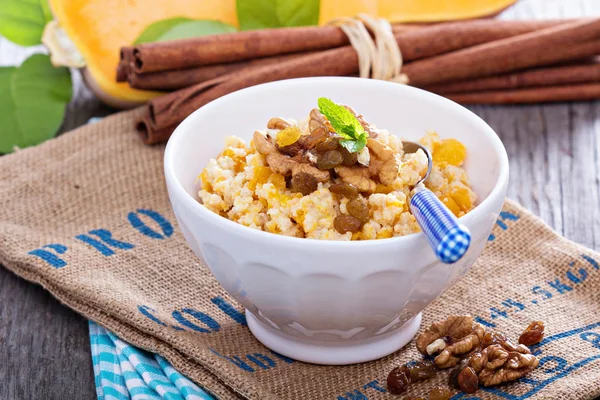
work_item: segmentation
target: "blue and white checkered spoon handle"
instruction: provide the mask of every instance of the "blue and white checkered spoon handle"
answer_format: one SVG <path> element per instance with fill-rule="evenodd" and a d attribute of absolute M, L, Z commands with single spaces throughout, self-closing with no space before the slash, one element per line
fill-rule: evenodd
<path fill-rule="evenodd" d="M 421 228 L 427 237 L 430 244 L 438 258 L 445 263 L 453 263 L 459 260 L 468 250 L 471 240 L 470 232 L 467 227 L 459 223 L 458 219 L 454 215 L 439 199 L 433 192 L 419 184 L 413 191 L 413 195 L 410 201 L 410 208 Z"/>

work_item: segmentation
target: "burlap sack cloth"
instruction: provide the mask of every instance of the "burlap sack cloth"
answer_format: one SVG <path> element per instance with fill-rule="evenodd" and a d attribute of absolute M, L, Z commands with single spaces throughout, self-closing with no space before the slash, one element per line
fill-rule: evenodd
<path fill-rule="evenodd" d="M 244 324 L 240 307 L 225 292 L 187 246 L 176 225 L 167 196 L 162 169 L 163 147 L 145 147 L 132 129 L 137 111 L 114 115 L 101 122 L 83 127 L 42 145 L 0 158 L 0 263 L 26 279 L 42 285 L 65 304 L 102 325 L 134 345 L 162 354 L 179 370 L 220 398 L 349 399 L 394 398 L 384 390 L 387 373 L 395 366 L 421 358 L 412 342 L 405 349 L 379 361 L 344 367 L 325 367 L 296 362 L 274 354 L 255 340 Z M 531 320 L 545 320 L 548 334 L 539 349 L 540 368 L 518 383 L 476 393 L 477 397 L 458 395 L 453 398 L 559 399 L 590 399 L 600 395 L 600 255 L 560 237 L 532 215 L 509 200 L 482 256 L 465 278 L 424 311 L 423 327 L 452 313 L 469 313 L 515 339 Z M 446 384 L 447 373 L 440 373 L 435 380 L 414 385 L 409 394 L 426 396 L 433 385 Z"/>

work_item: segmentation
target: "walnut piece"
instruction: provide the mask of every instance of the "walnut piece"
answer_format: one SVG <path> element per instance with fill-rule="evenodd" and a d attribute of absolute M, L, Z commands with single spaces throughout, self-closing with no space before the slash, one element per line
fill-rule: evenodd
<path fill-rule="evenodd" d="M 299 161 L 277 151 L 276 146 L 265 136 L 257 130 L 254 134 L 253 139 L 254 144 L 258 152 L 266 156 L 266 161 L 272 171 L 285 176 L 293 176 L 299 173 L 305 173 L 311 175 L 319 182 L 325 182 L 329 181 L 330 177 L 329 171 L 323 171 L 311 165 Z"/>
<path fill-rule="evenodd" d="M 376 183 L 370 177 L 370 172 L 367 168 L 359 166 L 355 166 L 349 167 L 341 166 L 336 168 L 336 171 L 340 178 L 343 182 L 354 186 L 358 191 L 362 192 L 366 192 L 373 193 L 376 189 Z"/>
<path fill-rule="evenodd" d="M 479 347 L 485 333 L 483 327 L 479 324 L 475 323 L 470 315 L 464 316 L 450 316 L 446 320 L 435 322 L 424 332 L 417 337 L 416 344 L 418 350 L 423 354 L 429 354 L 431 355 L 439 353 L 434 360 L 437 367 L 442 368 L 448 368 L 457 365 L 461 359 Z"/>
<path fill-rule="evenodd" d="M 539 365 L 539 361 L 534 355 L 530 354 L 528 349 L 521 345 L 515 347 L 516 351 L 512 351 L 507 349 L 500 344 L 493 344 L 483 349 L 481 352 L 473 354 L 469 360 L 469 366 L 475 370 L 479 377 L 480 383 L 487 387 L 497 385 L 518 379 L 525 375 L 534 369 Z"/>
<path fill-rule="evenodd" d="M 286 176 L 293 176 L 299 173 L 305 173 L 311 175 L 319 182 L 328 182 L 330 178 L 330 174 L 328 170 L 321 170 L 311 165 L 299 162 L 286 155 L 276 152 L 267 155 L 266 159 L 267 163 L 273 172 Z"/>
<path fill-rule="evenodd" d="M 264 135 L 260 131 L 255 131 L 253 137 L 253 142 L 255 147 L 258 152 L 264 155 L 268 155 L 273 153 L 277 153 L 276 146 Z"/>
<path fill-rule="evenodd" d="M 291 126 L 290 122 L 282 118 L 278 117 L 273 117 L 268 121 L 267 126 L 268 129 L 275 129 L 282 130 L 287 128 Z"/>
<path fill-rule="evenodd" d="M 399 167 L 393 151 L 391 148 L 375 139 L 369 137 L 367 141 L 367 146 L 374 157 L 372 157 L 369 167 L 373 175 L 377 175 L 381 183 L 385 185 L 390 185 L 395 181 L 398 176 Z"/>

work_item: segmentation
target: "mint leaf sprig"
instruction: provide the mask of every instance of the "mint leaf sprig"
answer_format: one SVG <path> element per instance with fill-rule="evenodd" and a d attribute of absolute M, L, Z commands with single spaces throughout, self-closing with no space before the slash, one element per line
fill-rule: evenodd
<path fill-rule="evenodd" d="M 337 134 L 341 136 L 340 144 L 351 153 L 358 153 L 364 148 L 367 142 L 368 134 L 355 116 L 347 109 L 343 106 L 335 103 L 330 99 L 322 97 L 318 99 L 318 106 L 321 113 L 327 118 Z"/>

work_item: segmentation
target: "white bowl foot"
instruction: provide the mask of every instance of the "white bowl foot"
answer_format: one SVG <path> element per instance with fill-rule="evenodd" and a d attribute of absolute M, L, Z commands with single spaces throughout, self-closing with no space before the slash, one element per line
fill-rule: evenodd
<path fill-rule="evenodd" d="M 356 343 L 323 343 L 319 344 L 301 341 L 294 337 L 281 333 L 259 321 L 250 311 L 246 310 L 246 317 L 249 328 L 255 337 L 266 346 L 276 352 L 295 360 L 322 365 L 345 365 L 372 361 L 386 356 L 401 349 L 416 335 L 421 323 L 422 314 L 420 313 L 404 324 L 404 326 L 390 334 L 383 335 L 375 339 Z"/>

